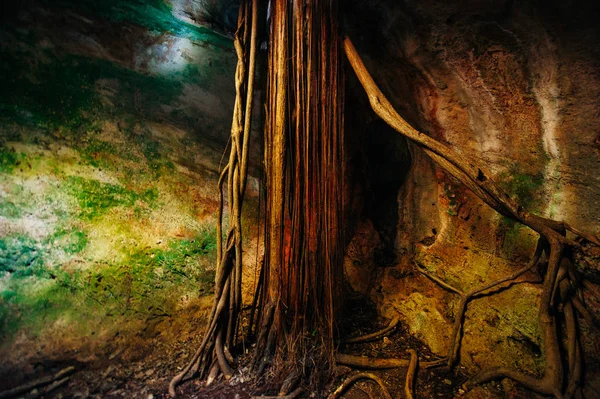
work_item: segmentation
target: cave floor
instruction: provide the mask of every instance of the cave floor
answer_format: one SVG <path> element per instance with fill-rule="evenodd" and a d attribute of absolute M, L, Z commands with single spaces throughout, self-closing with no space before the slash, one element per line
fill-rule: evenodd
<path fill-rule="evenodd" d="M 96 353 L 86 357 L 75 351 L 50 358 L 34 358 L 23 371 L 0 374 L 0 392 L 24 383 L 52 375 L 69 366 L 76 367 L 69 381 L 45 395 L 41 395 L 46 385 L 28 393 L 25 397 L 88 398 L 167 398 L 167 389 L 169 381 L 185 364 L 197 347 L 201 338 L 191 326 L 203 326 L 203 321 L 196 312 L 188 312 L 158 321 L 150 320 L 146 328 L 130 337 L 120 340 L 120 345 L 105 344 L 96 348 Z M 442 368 L 418 370 L 414 395 L 419 398 L 528 398 L 528 394 L 513 386 L 508 388 L 500 384 L 490 385 L 465 394 L 459 387 L 467 378 L 465 371 L 460 368 L 449 373 Z M 247 399 L 253 396 L 277 395 L 277 387 L 273 384 L 254 381 L 245 373 L 250 355 L 240 358 L 237 374 L 228 382 L 221 381 L 208 388 L 203 387 L 203 382 L 193 379 L 183 383 L 178 389 L 179 397 L 206 399 Z M 430 361 L 438 359 L 424 344 L 410 335 L 407 326 L 400 324 L 383 338 L 370 342 L 341 346 L 339 352 L 347 354 L 383 358 L 408 358 L 407 349 L 416 349 L 421 361 Z M 360 301 L 351 301 L 346 307 L 346 316 L 341 326 L 342 338 L 367 334 L 385 327 L 389 321 L 378 318 L 374 308 Z M 394 398 L 404 398 L 406 367 L 396 369 L 371 371 L 384 381 Z M 342 396 L 347 399 L 382 398 L 380 389 L 371 381 L 357 383 Z M 325 390 L 330 392 L 349 376 L 356 372 L 348 367 L 338 366 L 332 387 Z M 301 397 L 318 397 L 307 393 Z"/>

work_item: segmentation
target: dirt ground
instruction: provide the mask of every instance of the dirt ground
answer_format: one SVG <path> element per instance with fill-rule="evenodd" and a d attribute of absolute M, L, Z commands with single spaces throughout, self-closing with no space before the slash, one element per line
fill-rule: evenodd
<path fill-rule="evenodd" d="M 20 370 L 5 370 L 0 377 L 0 392 L 52 375 L 70 366 L 76 368 L 69 380 L 47 393 L 48 384 L 32 389 L 16 397 L 32 398 L 36 397 L 59 398 L 138 398 L 142 399 L 167 398 L 167 389 L 169 381 L 186 363 L 200 343 L 209 297 L 205 297 L 204 306 L 196 307 L 196 311 L 168 317 L 125 339 L 116 339 L 95 348 L 101 352 L 86 357 L 74 350 L 48 358 L 35 358 Z M 459 387 L 468 377 L 462 368 L 450 372 L 438 368 L 418 371 L 415 390 L 416 397 L 445 399 L 465 397 L 469 399 L 486 398 L 525 398 L 529 396 L 512 386 L 493 385 L 465 394 Z M 249 355 L 239 359 L 238 372 L 229 382 L 221 381 L 206 389 L 202 381 L 195 379 L 187 381 L 177 389 L 181 398 L 215 399 L 248 399 L 254 396 L 277 395 L 276 391 L 268 387 L 268 381 L 259 384 L 248 375 L 246 364 L 249 360 Z M 422 361 L 430 361 L 438 359 L 426 346 L 408 334 L 408 327 L 400 324 L 383 338 L 369 343 L 345 345 L 338 349 L 342 353 L 375 357 L 408 358 L 407 349 L 416 349 Z M 362 335 L 384 328 L 389 321 L 378 319 L 374 307 L 360 301 L 351 301 L 347 304 L 341 328 L 345 337 Z M 374 371 L 386 384 L 394 398 L 403 398 L 406 368 Z M 358 382 L 343 395 L 348 399 L 365 399 L 382 397 L 381 391 L 373 382 Z M 333 391 L 336 386 L 357 371 L 340 365 L 336 370 L 336 376 L 327 392 Z M 309 398 L 318 397 L 313 392 L 307 392 L 301 396 Z"/>

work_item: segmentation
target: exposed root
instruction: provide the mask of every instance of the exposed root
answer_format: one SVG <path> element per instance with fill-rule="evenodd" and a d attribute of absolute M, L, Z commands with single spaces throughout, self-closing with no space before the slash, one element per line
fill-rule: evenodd
<path fill-rule="evenodd" d="M 296 387 L 300 381 L 300 373 L 296 371 L 291 373 L 285 378 L 285 379 L 282 384 L 278 394 L 280 396 L 284 396 L 290 393 L 294 387 Z"/>
<path fill-rule="evenodd" d="M 350 377 L 343 382 L 333 393 L 328 396 L 328 399 L 337 399 L 348 389 L 356 382 L 364 379 L 371 380 L 377 383 L 381 389 L 383 393 L 383 397 L 387 399 L 392 399 L 392 397 L 384 383 L 379 377 L 371 373 L 359 373 Z"/>
<path fill-rule="evenodd" d="M 461 296 L 457 314 L 455 319 L 448 352 L 448 367 L 452 368 L 458 358 L 461 338 L 461 333 L 464 321 L 464 317 L 469 301 L 475 297 L 479 296 L 486 295 L 495 290 L 499 291 L 502 287 L 507 288 L 506 283 L 513 284 L 515 280 L 538 264 L 540 258 L 544 247 L 539 240 L 538 244 L 532 260 L 527 266 L 506 277 L 494 281 L 465 293 L 458 289 L 446 283 L 437 277 L 430 274 L 423 268 L 416 264 L 418 270 L 423 274 L 435 282 L 442 287 Z"/>
<path fill-rule="evenodd" d="M 71 376 L 67 376 L 67 377 L 55 381 L 51 384 L 50 385 L 31 394 L 27 396 L 27 399 L 33 399 L 41 397 L 45 397 L 45 396 L 53 391 L 60 386 L 68 382 L 71 378 Z"/>
<path fill-rule="evenodd" d="M 415 129 L 400 116 L 377 86 L 350 40 L 345 37 L 344 47 L 348 59 L 367 95 L 374 112 L 393 128 L 412 141 L 445 170 L 460 181 L 489 206 L 502 215 L 525 225 L 538 233 L 548 255 L 548 264 L 543 275 L 542 289 L 538 317 L 542 339 L 542 350 L 545 355 L 545 368 L 543 377 L 539 379 L 504 367 L 487 369 L 482 371 L 465 384 L 466 388 L 495 379 L 509 378 L 538 393 L 563 398 L 565 394 L 570 395 L 573 388 L 569 389 L 568 386 L 577 385 L 579 371 L 575 365 L 565 370 L 562 363 L 562 358 L 556 315 L 559 304 L 556 299 L 561 281 L 567 274 L 562 265 L 567 256 L 566 249 L 582 250 L 583 246 L 576 241 L 566 237 L 567 230 L 583 238 L 596 245 L 600 245 L 600 240 L 593 236 L 582 232 L 569 225 L 532 214 L 510 198 L 491 178 L 491 174 L 446 144 L 442 143 Z M 455 324 L 448 360 L 448 365 L 452 366 L 458 357 L 459 337 L 467 302 L 475 295 L 483 294 L 504 283 L 509 283 L 531 268 L 537 263 L 538 246 L 535 257 L 528 266 L 505 278 L 493 282 L 484 287 L 465 293 L 442 282 L 438 278 L 433 279 L 445 288 L 461 295 L 459 315 Z M 570 359 L 577 359 L 578 345 L 571 345 L 566 349 L 572 353 Z M 565 391 L 564 380 L 568 380 L 567 393 Z"/>
<path fill-rule="evenodd" d="M 371 358 L 364 356 L 348 355 L 346 354 L 336 353 L 335 358 L 337 364 L 361 369 L 380 370 L 405 367 L 409 367 L 411 361 L 406 359 L 388 358 Z M 422 368 L 428 369 L 429 368 L 438 367 L 446 363 L 446 359 L 443 359 L 435 361 L 421 363 Z"/>
<path fill-rule="evenodd" d="M 220 371 L 219 364 L 215 361 L 213 361 L 213 364 L 210 369 L 209 374 L 206 380 L 205 386 L 207 387 L 211 385 L 216 379 L 217 378 Z"/>
<path fill-rule="evenodd" d="M 55 374 L 51 376 L 41 378 L 24 384 L 2 392 L 0 392 L 0 399 L 13 398 L 43 386 L 47 387 L 38 390 L 39 394 L 32 397 L 36 397 L 49 392 L 68 381 L 72 377 L 70 377 L 75 371 L 75 367 L 71 366 L 61 370 Z M 30 398 L 33 395 L 29 395 Z"/>
<path fill-rule="evenodd" d="M 581 347 L 579 340 L 577 321 L 572 299 L 573 299 L 569 280 L 565 279 L 560 283 L 560 290 L 561 298 L 564 302 L 563 312 L 565 321 L 566 331 L 569 376 L 565 393 L 565 399 L 569 399 L 573 397 L 580 388 L 582 375 L 582 370 Z"/>
<path fill-rule="evenodd" d="M 576 297 L 572 297 L 571 302 L 573 306 L 576 310 L 584 319 L 588 321 L 589 326 L 595 330 L 596 332 L 600 332 L 600 324 L 590 311 L 586 307 L 580 299 Z"/>
<path fill-rule="evenodd" d="M 348 339 L 342 342 L 342 344 L 350 344 L 366 342 L 378 339 L 394 329 L 397 325 L 399 321 L 399 317 L 395 316 L 390 322 L 388 326 L 376 332 L 362 336 L 357 337 Z"/>
<path fill-rule="evenodd" d="M 416 372 L 419 362 L 417 353 L 414 349 L 410 349 L 409 352 L 411 356 L 410 361 L 409 367 L 407 372 L 405 384 L 405 399 L 414 399 L 414 388 L 416 376 Z"/>

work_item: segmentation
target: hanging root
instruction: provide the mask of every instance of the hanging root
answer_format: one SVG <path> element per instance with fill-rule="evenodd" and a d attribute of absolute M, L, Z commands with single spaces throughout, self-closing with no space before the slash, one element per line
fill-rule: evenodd
<path fill-rule="evenodd" d="M 377 383 L 381 389 L 383 393 L 383 397 L 387 399 L 392 399 L 392 397 L 384 383 L 379 377 L 371 373 L 359 373 L 355 374 L 344 381 L 333 393 L 328 396 L 328 399 L 336 399 L 341 397 L 341 395 L 355 383 L 360 380 L 366 379 L 371 380 Z"/>
<path fill-rule="evenodd" d="M 238 58 L 235 80 L 236 96 L 230 139 L 231 146 L 229 159 L 220 176 L 218 184 L 220 199 L 217 222 L 217 269 L 215 279 L 215 297 L 208 325 L 201 344 L 184 369 L 172 379 L 169 385 L 169 395 L 176 397 L 176 386 L 187 376 L 199 373 L 202 378 L 207 376 L 207 385 L 211 385 L 221 372 L 227 380 L 234 374 L 231 365 L 234 360 L 229 350 L 236 342 L 238 330 L 238 316 L 241 310 L 242 298 L 242 254 L 241 217 L 242 203 L 247 180 L 247 167 L 256 52 L 258 13 L 258 0 L 243 0 L 238 15 L 238 29 L 235 36 L 234 45 Z M 222 240 L 223 207 L 224 201 L 223 188 L 227 181 L 227 203 L 229 208 L 230 222 L 229 231 L 225 240 L 226 246 L 224 251 Z"/>
<path fill-rule="evenodd" d="M 541 297 L 538 313 L 538 318 L 542 339 L 542 350 L 545 355 L 545 368 L 543 377 L 539 379 L 504 367 L 487 369 L 482 371 L 465 384 L 465 389 L 494 379 L 509 378 L 536 392 L 561 398 L 572 395 L 577 389 L 580 379 L 581 367 L 576 365 L 581 361 L 578 333 L 572 320 L 576 315 L 562 297 L 567 326 L 569 363 L 574 365 L 563 370 L 556 314 L 559 307 L 556 294 L 562 279 L 568 274 L 568 270 L 561 271 L 566 249 L 581 250 L 582 246 L 577 242 L 566 237 L 566 230 L 598 246 L 600 242 L 595 236 L 583 233 L 569 225 L 534 215 L 528 212 L 520 205 L 514 202 L 491 178 L 491 174 L 483 167 L 477 166 L 451 147 L 434 139 L 415 129 L 400 116 L 377 86 L 349 38 L 344 39 L 344 48 L 348 59 L 367 95 L 374 112 L 393 128 L 412 141 L 445 170 L 461 182 L 490 207 L 502 215 L 527 226 L 538 233 L 548 256 L 548 264 L 543 277 Z M 538 261 L 539 244 L 534 258 L 530 264 L 512 275 L 466 293 L 452 287 L 433 276 L 429 276 L 441 286 L 462 296 L 459 313 L 454 326 L 447 364 L 452 367 L 458 356 L 460 333 L 467 304 L 472 297 L 487 293 L 505 283 L 510 284 L 518 277 L 532 268 Z"/>
<path fill-rule="evenodd" d="M 394 329 L 399 322 L 399 317 L 395 316 L 390 322 L 388 326 L 383 329 L 373 333 L 366 335 L 348 339 L 342 342 L 342 344 L 352 344 L 366 342 L 378 339 Z"/>

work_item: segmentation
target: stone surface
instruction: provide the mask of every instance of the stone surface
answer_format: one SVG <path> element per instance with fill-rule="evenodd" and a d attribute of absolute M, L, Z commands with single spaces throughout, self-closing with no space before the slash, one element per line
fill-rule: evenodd
<path fill-rule="evenodd" d="M 123 346 L 141 345 L 139 340 L 169 340 L 179 338 L 181 332 L 196 334 L 206 315 L 205 301 L 212 291 L 216 251 L 215 225 L 219 199 L 217 185 L 223 152 L 229 136 L 234 98 L 233 76 L 237 58 L 230 38 L 177 18 L 166 2 L 132 0 L 96 1 L 55 2 L 37 1 L 8 5 L 2 16 L 1 38 L 3 95 L 0 101 L 0 355 L 0 375 L 16 375 L 15 369 L 27 373 L 30 359 L 72 358 L 81 361 L 123 357 Z M 251 176 L 243 218 L 247 237 L 256 236 L 254 224 L 258 199 L 257 179 Z M 254 241 L 245 247 L 246 264 L 256 264 L 258 242 Z M 138 376 L 149 377 L 151 371 L 138 371 Z M 254 167 L 260 160 L 253 154 Z M 246 273 L 254 277 L 254 268 Z"/>
<path fill-rule="evenodd" d="M 401 2 L 382 0 L 375 3 L 351 2 L 348 8 L 348 33 L 377 83 L 403 117 L 420 130 L 448 144 L 474 162 L 485 167 L 505 191 L 531 212 L 575 225 L 581 230 L 598 235 L 600 222 L 600 155 L 597 136 L 600 130 L 599 33 L 592 15 L 597 15 L 598 5 L 584 1 L 576 7 L 563 2 L 533 3 L 477 1 L 457 2 L 435 1 Z M 508 275 L 524 265 L 532 254 L 537 238 L 534 233 L 499 216 L 425 156 L 420 150 L 411 145 L 411 168 L 398 193 L 398 232 L 394 248 L 398 256 L 397 263 L 384 270 L 374 266 L 368 257 L 351 262 L 355 265 L 366 263 L 352 274 L 377 276 L 368 294 L 388 317 L 399 311 L 403 319 L 433 350 L 443 356 L 459 299 L 417 272 L 413 260 L 440 279 L 464 291 Z M 502 364 L 536 373 L 543 365 L 537 321 L 538 285 L 527 283 L 510 288 L 498 295 L 475 299 L 468 307 L 460 361 L 472 371 Z M 354 107 L 352 130 L 367 132 L 367 126 L 374 118 L 369 107 L 358 81 L 349 76 L 349 107 Z M 584 338 L 586 356 L 596 360 L 599 351 Z M 367 222 L 359 222 L 356 238 L 368 234 Z M 526 278 L 532 282 L 540 278 L 533 273 Z M 590 267 L 598 273 L 598 264 Z M 370 195 L 365 183 L 365 196 Z"/>

